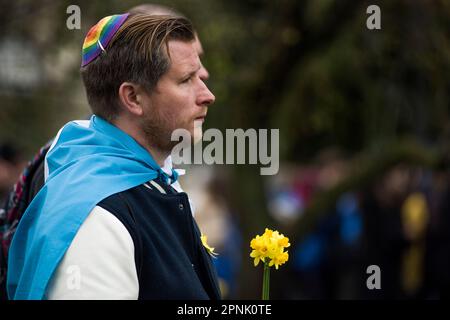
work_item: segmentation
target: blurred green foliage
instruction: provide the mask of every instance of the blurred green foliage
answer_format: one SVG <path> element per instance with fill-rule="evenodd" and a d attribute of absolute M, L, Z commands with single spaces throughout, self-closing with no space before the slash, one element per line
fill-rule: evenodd
<path fill-rule="evenodd" d="M 182 0 L 158 2 L 181 11 L 192 19 L 199 33 L 206 51 L 204 62 L 211 74 L 210 85 L 218 100 L 210 113 L 207 126 L 220 128 L 249 127 L 280 128 L 282 155 L 285 160 L 308 160 L 326 146 L 338 146 L 351 152 L 378 147 L 387 141 L 406 135 L 412 135 L 423 141 L 435 143 L 448 133 L 448 119 L 450 63 L 450 4 L 446 1 L 390 1 L 382 4 L 382 30 L 368 30 L 365 25 L 368 1 L 335 1 L 327 0 L 305 1 L 223 1 Z M 0 13 L 2 32 L 0 39 L 14 38 L 30 44 L 39 60 L 42 80 L 37 86 L 27 92 L 1 91 L 1 117 L 0 136 L 2 140 L 13 139 L 31 153 L 65 122 L 73 118 L 87 116 L 89 111 L 78 74 L 79 49 L 88 28 L 101 17 L 113 13 L 125 11 L 141 1 L 20 1 L 2 1 Z M 76 3 L 81 9 L 81 30 L 69 30 L 66 26 L 66 7 Z"/>

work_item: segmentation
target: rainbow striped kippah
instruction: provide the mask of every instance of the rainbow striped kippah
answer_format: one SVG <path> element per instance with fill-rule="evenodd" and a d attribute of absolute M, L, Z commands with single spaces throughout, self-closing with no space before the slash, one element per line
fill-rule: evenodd
<path fill-rule="evenodd" d="M 125 21 L 129 15 L 129 13 L 121 14 L 108 16 L 102 19 L 95 25 L 90 29 L 84 41 L 82 48 L 82 62 L 81 66 L 84 67 L 92 61 L 104 51 L 110 40 L 120 27 Z"/>

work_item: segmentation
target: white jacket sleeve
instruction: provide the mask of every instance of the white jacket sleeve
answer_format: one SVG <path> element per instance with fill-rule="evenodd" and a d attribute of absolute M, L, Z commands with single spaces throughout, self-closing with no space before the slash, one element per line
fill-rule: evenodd
<path fill-rule="evenodd" d="M 135 261 L 133 240 L 124 225 L 109 211 L 97 206 L 91 212 L 80 228 L 61 262 L 53 275 L 46 292 L 46 299 L 84 299 L 88 300 L 103 299 L 138 299 L 139 287 Z"/>

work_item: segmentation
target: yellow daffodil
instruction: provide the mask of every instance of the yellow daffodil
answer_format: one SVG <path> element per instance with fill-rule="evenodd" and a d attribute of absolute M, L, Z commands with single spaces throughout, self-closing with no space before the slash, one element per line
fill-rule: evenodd
<path fill-rule="evenodd" d="M 254 265 L 256 266 L 258 265 L 260 260 L 264 260 L 267 255 L 268 247 L 267 248 L 267 243 L 264 242 L 264 238 L 259 236 L 255 236 L 257 237 L 251 241 L 251 248 L 254 249 L 251 253 L 250 256 L 254 258 Z"/>
<path fill-rule="evenodd" d="M 200 236 L 203 245 L 206 249 L 209 254 L 213 257 L 216 257 L 218 254 L 214 252 L 214 248 L 209 246 L 207 242 L 207 236 L 202 234 L 201 237 Z"/>
<path fill-rule="evenodd" d="M 269 266 L 270 267 L 274 265 L 276 266 L 274 267 L 278 270 L 279 265 L 281 265 L 285 263 L 288 259 L 288 257 L 289 257 L 287 252 L 282 252 L 282 253 L 276 256 L 270 261 Z"/>
<path fill-rule="evenodd" d="M 262 236 L 258 235 L 253 239 L 251 240 L 250 247 L 254 250 L 250 253 L 250 257 L 254 258 L 254 265 L 257 266 L 260 260 L 271 265 L 270 266 L 274 265 L 278 270 L 278 266 L 286 262 L 289 256 L 285 255 L 284 249 L 290 247 L 289 239 L 282 234 L 277 231 L 269 230 L 271 229 L 266 228 L 264 233 Z M 273 261 L 272 265 L 270 263 Z"/>
<path fill-rule="evenodd" d="M 249 257 L 254 258 L 254 265 L 257 266 L 261 260 L 264 264 L 263 287 L 262 300 L 269 300 L 269 289 L 270 267 L 274 266 L 278 270 L 279 266 L 287 262 L 289 257 L 288 252 L 284 250 L 290 246 L 289 239 L 277 231 L 266 228 L 263 235 L 258 235 L 250 241 L 251 252 Z"/>

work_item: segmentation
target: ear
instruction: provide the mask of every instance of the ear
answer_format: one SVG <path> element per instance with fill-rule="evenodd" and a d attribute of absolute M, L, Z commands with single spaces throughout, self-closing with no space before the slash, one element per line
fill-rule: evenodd
<path fill-rule="evenodd" d="M 144 106 L 143 104 L 145 100 L 144 97 L 145 92 L 141 86 L 133 83 L 127 82 L 123 82 L 120 86 L 118 92 L 119 98 L 125 110 L 135 115 L 140 116 L 143 114 Z"/>

